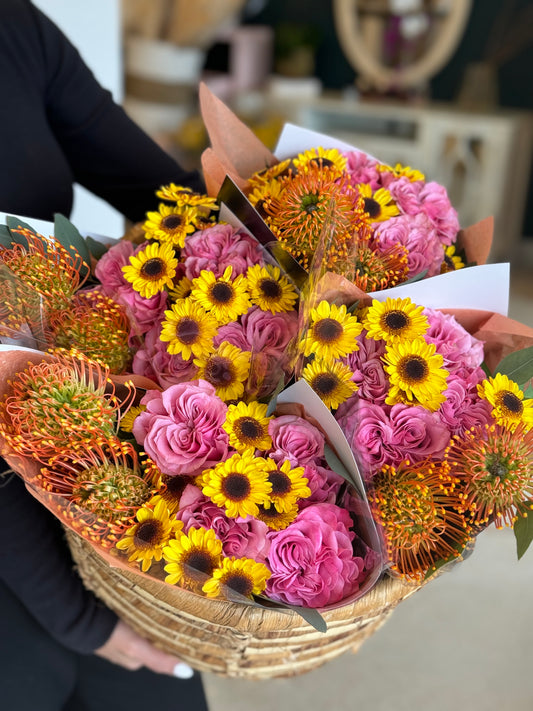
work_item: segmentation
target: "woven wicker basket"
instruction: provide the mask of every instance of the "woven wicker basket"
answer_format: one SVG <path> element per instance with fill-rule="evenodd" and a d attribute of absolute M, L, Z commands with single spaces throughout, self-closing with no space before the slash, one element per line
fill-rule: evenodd
<path fill-rule="evenodd" d="M 359 601 L 322 613 L 329 629 L 324 633 L 318 632 L 293 611 L 282 612 L 241 604 L 209 599 L 140 575 L 110 566 L 92 547 L 76 534 L 67 529 L 67 538 L 80 574 L 86 586 L 138 632 L 166 651 L 175 654 L 199 671 L 207 671 L 226 676 L 250 679 L 263 679 L 294 676 L 316 668 L 349 650 L 354 651 L 385 622 L 397 604 L 418 589 L 397 579 L 385 578 Z"/>

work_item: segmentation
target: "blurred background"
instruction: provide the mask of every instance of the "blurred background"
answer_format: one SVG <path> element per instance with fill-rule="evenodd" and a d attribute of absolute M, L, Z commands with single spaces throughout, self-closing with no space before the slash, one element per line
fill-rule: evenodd
<path fill-rule="evenodd" d="M 492 214 L 496 222 L 491 260 L 511 262 L 511 316 L 533 326 L 533 3 L 529 0 L 196 0 L 95 0 L 75 4 L 69 0 L 34 0 L 69 36 L 100 80 L 138 123 L 186 167 L 198 167 L 207 139 L 198 111 L 197 88 L 201 79 L 273 149 L 282 126 L 287 121 L 338 137 L 388 163 L 412 165 L 446 186 L 464 227 Z M 517 564 L 512 533 L 489 529 L 480 536 L 473 556 L 402 604 L 387 623 L 355 656 L 349 654 L 304 677 L 268 682 L 245 682 L 206 675 L 206 684 L 213 711 L 272 708 L 313 711 L 333 705 L 340 711 L 369 703 L 374 711 L 447 710 L 460 703 L 476 711 L 533 709 L 530 641 L 533 618 L 529 601 L 533 574 L 531 552 Z M 104 204 L 79 189 L 72 220 L 86 230 L 118 237 L 124 230 L 123 218 Z"/>

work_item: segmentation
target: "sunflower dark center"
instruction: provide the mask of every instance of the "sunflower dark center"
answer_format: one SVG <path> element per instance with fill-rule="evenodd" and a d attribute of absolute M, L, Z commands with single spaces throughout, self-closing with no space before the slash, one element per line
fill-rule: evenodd
<path fill-rule="evenodd" d="M 163 260 L 157 257 L 152 258 L 147 260 L 142 266 L 140 271 L 143 276 L 149 279 L 156 279 L 162 276 L 165 272 L 165 264 Z"/>
<path fill-rule="evenodd" d="M 376 218 L 380 216 L 381 212 L 381 205 L 377 201 L 372 198 L 364 197 L 364 210 L 368 213 L 371 218 Z"/>
<path fill-rule="evenodd" d="M 336 320 L 331 318 L 326 318 L 318 321 L 314 326 L 314 330 L 318 340 L 325 343 L 336 341 L 343 333 L 342 325 Z"/>
<path fill-rule="evenodd" d="M 182 226 L 182 217 L 178 215 L 172 214 L 166 216 L 161 220 L 161 224 L 165 229 L 170 230 L 175 230 Z"/>
<path fill-rule="evenodd" d="M 453 260 L 449 255 L 445 255 L 444 258 L 443 263 L 441 266 L 441 273 L 444 273 L 457 270 L 456 269 L 455 264 Z"/>
<path fill-rule="evenodd" d="M 290 478 L 284 473 L 278 470 L 269 473 L 269 480 L 272 485 L 272 495 L 282 495 L 288 493 L 292 487 Z"/>
<path fill-rule="evenodd" d="M 513 414 L 521 414 L 523 410 L 523 404 L 521 400 L 513 393 L 509 391 L 502 392 L 501 402 L 504 408 L 509 412 Z"/>
<path fill-rule="evenodd" d="M 166 491 L 174 498 L 179 499 L 187 483 L 186 478 L 179 476 L 167 476 L 165 480 Z"/>
<path fill-rule="evenodd" d="M 205 377 L 210 383 L 216 387 L 226 385 L 234 381 L 235 375 L 232 363 L 229 359 L 219 356 L 212 356 L 208 361 L 205 370 Z"/>
<path fill-rule="evenodd" d="M 251 417 L 243 417 L 238 420 L 236 424 L 236 428 L 243 439 L 252 442 L 262 437 L 263 433 L 263 428 L 257 420 Z"/>
<path fill-rule="evenodd" d="M 250 483 L 248 479 L 245 475 L 235 472 L 233 472 L 224 478 L 222 485 L 222 491 L 227 498 L 233 501 L 241 501 L 246 499 L 250 492 Z"/>
<path fill-rule="evenodd" d="M 248 597 L 251 595 L 253 588 L 253 582 L 244 574 L 233 573 L 224 580 L 224 586 L 239 594 Z"/>
<path fill-rule="evenodd" d="M 333 375 L 329 373 L 319 373 L 313 380 L 313 385 L 312 383 L 313 390 L 320 395 L 328 395 L 335 391 L 338 384 L 337 378 Z"/>
<path fill-rule="evenodd" d="M 307 214 L 311 214 L 318 209 L 318 194 L 308 194 L 303 196 L 301 201 L 301 205 L 303 209 Z"/>
<path fill-rule="evenodd" d="M 418 356 L 410 356 L 402 362 L 400 369 L 405 378 L 412 382 L 419 382 L 424 380 L 428 373 L 428 366 L 426 361 L 422 358 Z"/>
<path fill-rule="evenodd" d="M 139 524 L 134 535 L 134 542 L 137 548 L 147 548 L 157 543 L 161 537 L 162 527 L 160 521 L 153 519 L 149 519 Z"/>
<path fill-rule="evenodd" d="M 387 328 L 392 331 L 403 330 L 409 323 L 409 319 L 407 315 L 403 312 L 399 310 L 389 311 L 385 316 L 384 321 Z"/>
<path fill-rule="evenodd" d="M 183 343 L 187 345 L 195 342 L 200 334 L 200 328 L 198 322 L 191 318 L 187 317 L 183 317 L 178 323 L 176 327 L 176 337 Z"/>
<path fill-rule="evenodd" d="M 264 279 L 260 281 L 259 287 L 264 296 L 270 299 L 275 299 L 280 297 L 282 292 L 279 284 L 276 280 L 272 279 Z"/>
<path fill-rule="evenodd" d="M 264 518 L 269 518 L 274 519 L 279 518 L 280 514 L 274 506 L 272 506 L 268 509 L 261 505 L 258 507 L 261 514 Z"/>
<path fill-rule="evenodd" d="M 233 289 L 231 285 L 225 282 L 216 282 L 211 289 L 210 293 L 212 298 L 214 302 L 221 304 L 226 304 L 230 302 L 234 294 Z"/>
<path fill-rule="evenodd" d="M 189 575 L 192 577 L 198 577 L 202 578 L 207 575 L 209 576 L 212 574 L 214 567 L 214 563 L 212 557 L 208 552 L 200 550 L 193 550 L 188 555 L 184 563 L 184 567 Z"/>

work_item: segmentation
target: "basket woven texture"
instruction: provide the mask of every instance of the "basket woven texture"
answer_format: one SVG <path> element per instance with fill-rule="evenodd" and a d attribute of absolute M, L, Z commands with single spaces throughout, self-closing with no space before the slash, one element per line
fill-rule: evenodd
<path fill-rule="evenodd" d="M 322 613 L 328 627 L 327 633 L 318 632 L 293 611 L 280 611 L 241 604 L 205 598 L 182 589 L 111 566 L 83 539 L 68 529 L 67 539 L 80 575 L 86 586 L 90 589 L 136 631 L 164 650 L 179 657 L 199 671 L 206 671 L 234 678 L 259 679 L 294 676 L 316 668 L 349 650 L 355 652 L 387 619 L 398 603 L 415 592 L 416 588 L 397 579 L 385 578 L 359 601 Z"/>

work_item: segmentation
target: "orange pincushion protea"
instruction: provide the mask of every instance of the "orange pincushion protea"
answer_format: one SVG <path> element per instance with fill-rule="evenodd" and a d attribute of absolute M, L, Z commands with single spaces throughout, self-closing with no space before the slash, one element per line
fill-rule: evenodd
<path fill-rule="evenodd" d="M 342 273 L 352 280 L 360 289 L 368 293 L 394 287 L 407 279 L 409 270 L 407 250 L 402 244 L 397 244 L 385 249 L 378 250 L 366 239 L 356 241 L 348 263 Z"/>
<path fill-rule="evenodd" d="M 420 583 L 439 561 L 459 557 L 469 540 L 471 531 L 463 516 L 458 511 L 462 502 L 454 488 L 454 480 L 447 465 L 428 461 L 413 465 L 405 460 L 397 468 L 385 464 L 372 481 L 372 490 L 369 494 L 369 500 L 373 509 L 375 519 L 381 526 L 388 556 L 392 570 L 402 577 Z"/>
<path fill-rule="evenodd" d="M 330 229 L 334 235 L 332 243 L 325 246 L 324 260 L 326 268 L 334 269 L 339 262 L 344 263 L 349 253 L 349 243 L 355 234 L 359 239 L 368 236 L 370 232 L 364 218 L 364 209 L 356 193 L 345 178 L 338 178 L 337 172 L 315 166 L 310 166 L 307 170 L 283 181 L 283 190 L 277 198 L 273 198 L 264 206 L 267 213 L 266 221 L 279 240 L 301 264 L 304 268 L 308 268 L 319 245 L 324 229 Z"/>
<path fill-rule="evenodd" d="M 77 252 L 67 251 L 53 236 L 48 239 L 27 229 L 15 230 L 27 239 L 27 248 L 18 243 L 7 249 L 0 250 L 0 261 L 7 267 L 21 280 L 37 292 L 43 299 L 43 306 L 47 309 L 57 309 L 65 306 L 70 300 L 74 294 L 82 285 L 86 278 L 81 276 L 82 269 L 88 270 L 88 266 Z"/>
<path fill-rule="evenodd" d="M 55 345 L 64 348 L 75 348 L 83 353 L 89 358 L 105 365 L 113 373 L 120 374 L 126 370 L 131 360 L 131 353 L 128 342 L 130 327 L 128 318 L 123 308 L 107 296 L 97 291 L 80 291 L 74 297 L 68 307 L 54 312 L 49 319 Z"/>
<path fill-rule="evenodd" d="M 484 526 L 493 521 L 498 529 L 505 525 L 512 526 L 520 515 L 522 507 L 530 508 L 533 501 L 533 430 L 527 431 L 525 424 L 520 424 L 512 431 L 502 425 L 488 424 L 481 429 L 468 430 L 463 437 L 456 437 L 446 453 L 453 475 L 457 478 L 461 501 L 461 511 L 471 518 L 473 526 Z"/>
<path fill-rule="evenodd" d="M 0 433 L 12 449 L 23 455 L 32 457 L 45 463 L 53 456 L 80 443 L 94 440 L 95 434 L 114 437 L 119 407 L 126 409 L 133 394 L 133 385 L 127 384 L 128 395 L 121 404 L 115 396 L 107 369 L 75 352 L 57 352 L 37 363 L 29 363 L 26 369 L 17 373 L 13 378 L 5 398 L 0 404 Z"/>
<path fill-rule="evenodd" d="M 93 440 L 78 446 L 75 450 L 51 458 L 47 466 L 43 467 L 39 476 L 39 483 L 49 494 L 46 503 L 87 539 L 96 541 L 104 547 L 112 547 L 132 523 L 137 511 L 150 497 L 153 490 L 145 480 L 134 447 L 115 438 L 107 438 L 94 431 Z"/>

